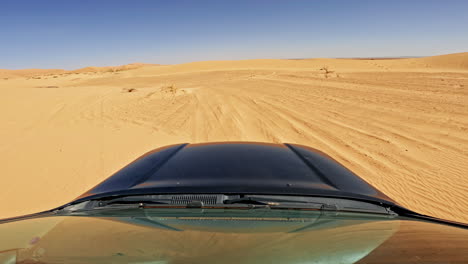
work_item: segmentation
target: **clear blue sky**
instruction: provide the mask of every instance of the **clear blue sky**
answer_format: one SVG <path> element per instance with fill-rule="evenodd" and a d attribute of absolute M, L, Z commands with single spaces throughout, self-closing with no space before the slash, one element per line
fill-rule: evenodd
<path fill-rule="evenodd" d="M 0 68 L 16 69 L 27 68 L 58 68 L 73 69 L 88 66 L 118 65 L 136 62 L 171 64 L 203 60 L 216 60 L 262 58 L 358 57 L 387 56 L 423 56 L 468 51 L 468 1 L 394 0 L 323 0 L 317 1 L 285 0 L 271 1 L 239 0 L 230 1 L 218 0 L 207 1 L 199 0 L 124 0 L 62 0 L 58 1 L 38 0 L 0 0 Z"/>

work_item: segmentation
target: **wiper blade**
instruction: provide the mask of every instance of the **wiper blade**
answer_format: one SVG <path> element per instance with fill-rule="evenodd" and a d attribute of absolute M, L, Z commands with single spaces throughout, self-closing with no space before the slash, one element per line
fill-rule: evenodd
<path fill-rule="evenodd" d="M 139 204 L 137 203 L 146 204 L 170 204 L 172 200 L 166 199 L 153 199 L 149 197 L 133 196 L 123 196 L 125 197 L 120 197 L 112 199 L 106 200 L 100 200 L 98 204 L 98 206 L 103 207 L 101 206 L 106 206 L 114 204 Z"/>
<path fill-rule="evenodd" d="M 282 205 L 283 207 L 286 205 L 291 206 L 294 204 L 302 206 L 313 207 L 320 208 L 326 204 L 317 202 L 309 201 L 305 201 L 299 197 L 298 199 L 294 199 L 294 197 L 289 199 L 270 197 L 272 198 L 266 197 L 253 197 L 249 196 L 245 197 L 233 199 L 228 199 L 223 201 L 224 204 L 242 204 L 261 205 L 274 206 L 278 206 Z"/>
<path fill-rule="evenodd" d="M 388 208 L 384 206 L 366 202 L 337 198 L 315 197 L 291 196 L 261 195 L 246 195 L 242 197 L 223 201 L 226 204 L 240 204 L 263 205 L 268 206 L 273 209 L 313 209 L 326 211 L 368 213 L 389 214 L 396 214 Z"/>
<path fill-rule="evenodd" d="M 207 203 L 201 199 L 199 200 L 186 200 L 182 203 L 175 203 L 173 198 L 161 198 L 161 196 L 128 196 L 111 199 L 99 200 L 96 207 L 101 207 L 138 204 L 142 207 L 149 205 L 168 205 L 192 208 L 213 207 L 235 207 L 241 205 L 249 205 L 248 208 L 257 208 L 267 206 L 272 207 L 270 206 L 295 207 L 293 208 L 302 207 L 321 209 L 325 207 L 329 208 L 329 205 L 319 202 L 310 201 L 302 197 L 286 197 L 250 196 L 239 197 L 241 195 L 234 195 L 234 198 L 226 195 L 224 199 L 217 199 L 217 201 L 212 203 Z"/>
<path fill-rule="evenodd" d="M 299 196 L 273 195 L 236 195 L 214 194 L 174 194 L 172 195 L 143 195 L 127 196 L 103 198 L 98 200 L 92 200 L 68 206 L 63 209 L 63 213 L 70 213 L 82 211 L 99 210 L 111 210 L 145 208 L 207 208 L 246 209 L 266 208 L 275 209 L 297 209 L 340 212 L 373 213 L 392 215 L 397 215 L 387 207 L 369 202 L 338 198 Z"/>

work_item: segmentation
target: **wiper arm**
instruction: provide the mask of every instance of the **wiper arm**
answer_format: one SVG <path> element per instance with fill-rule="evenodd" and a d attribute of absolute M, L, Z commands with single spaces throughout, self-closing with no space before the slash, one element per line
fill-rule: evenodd
<path fill-rule="evenodd" d="M 315 197 L 291 196 L 260 195 L 246 195 L 242 197 L 234 199 L 229 199 L 222 201 L 226 204 L 241 204 L 264 205 L 274 209 L 312 209 L 324 211 L 367 213 L 390 214 L 396 214 L 387 207 L 380 205 L 359 201 L 337 198 Z"/>
<path fill-rule="evenodd" d="M 70 213 L 83 211 L 100 210 L 111 210 L 145 208 L 219 208 L 234 209 L 238 208 L 245 209 L 265 208 L 276 209 L 297 209 L 340 212 L 373 213 L 391 215 L 396 215 L 389 207 L 364 201 L 360 201 L 338 198 L 299 196 L 275 195 L 236 195 L 214 194 L 199 195 L 185 194 L 169 194 L 165 195 L 139 195 L 131 196 L 111 197 L 87 201 L 78 204 L 70 205 L 62 209 L 64 213 Z"/>
<path fill-rule="evenodd" d="M 80 203 L 69 205 L 60 209 L 61 212 L 66 214 L 69 213 L 87 211 L 105 209 L 125 209 L 140 208 L 147 204 L 158 204 L 163 205 L 170 204 L 170 201 L 166 199 L 154 199 L 149 196 L 121 196 L 123 197 L 111 198 L 106 198 L 97 200 L 93 200 L 85 201 Z"/>
<path fill-rule="evenodd" d="M 98 206 L 103 207 L 101 206 L 106 206 L 114 204 L 139 204 L 137 203 L 146 204 L 170 204 L 172 200 L 168 199 L 152 199 L 151 197 L 133 196 L 123 196 L 125 197 L 120 197 L 112 199 L 106 200 L 100 200 L 98 204 Z"/>
<path fill-rule="evenodd" d="M 180 199 L 181 195 L 148 195 L 126 196 L 87 201 L 82 203 L 68 206 L 64 208 L 64 212 L 72 212 L 96 210 L 119 209 L 146 208 L 164 207 L 177 208 L 244 208 L 248 209 L 272 207 L 280 208 L 309 208 L 320 209 L 324 204 L 307 201 L 300 197 L 285 198 L 279 197 L 242 196 L 240 195 L 226 195 L 220 194 L 212 196 L 217 199 L 209 201 L 201 199 L 197 200 L 196 198 L 190 197 L 190 199 Z"/>
<path fill-rule="evenodd" d="M 295 197 L 289 199 L 270 197 L 266 197 L 258 196 L 260 197 L 250 196 L 240 198 L 232 199 L 228 199 L 223 201 L 224 204 L 242 204 L 263 205 L 274 206 L 298 204 L 302 206 L 313 207 L 320 208 L 326 204 L 323 203 L 303 200 L 301 197 L 294 199 Z"/>

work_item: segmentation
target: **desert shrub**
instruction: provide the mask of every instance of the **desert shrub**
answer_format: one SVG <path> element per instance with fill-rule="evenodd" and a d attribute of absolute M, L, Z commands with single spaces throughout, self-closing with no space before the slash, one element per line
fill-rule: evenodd
<path fill-rule="evenodd" d="M 123 88 L 123 92 L 129 92 L 127 93 L 135 92 L 138 90 L 134 88 Z"/>
<path fill-rule="evenodd" d="M 161 88 L 161 91 L 166 93 L 170 93 L 174 95 L 177 93 L 178 89 L 173 83 L 172 85 L 171 85 Z"/>
<path fill-rule="evenodd" d="M 334 72 L 330 70 L 328 66 L 325 66 L 320 69 L 321 70 L 325 71 L 325 74 L 333 73 Z"/>

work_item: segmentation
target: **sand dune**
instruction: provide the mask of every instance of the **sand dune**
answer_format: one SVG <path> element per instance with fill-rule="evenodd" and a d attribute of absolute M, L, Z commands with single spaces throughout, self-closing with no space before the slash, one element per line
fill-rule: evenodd
<path fill-rule="evenodd" d="M 45 74 L 57 74 L 62 73 L 67 71 L 60 69 L 28 69 L 16 70 L 0 69 L 0 78 L 4 79 L 7 78 L 27 77 L 44 75 Z"/>
<path fill-rule="evenodd" d="M 133 64 L 128 64 L 119 66 L 115 66 L 97 67 L 87 67 L 75 70 L 69 71 L 71 73 L 92 73 L 113 72 L 124 71 L 129 70 L 136 69 L 149 66 L 157 66 L 159 65 L 155 64 L 135 63 L 131 63 Z"/>
<path fill-rule="evenodd" d="M 94 67 L 87 67 L 69 71 L 61 69 L 24 69 L 18 70 L 0 69 L 0 78 L 4 79 L 25 77 L 26 78 L 35 78 L 40 79 L 38 77 L 42 78 L 46 78 L 52 76 L 56 78 L 60 75 L 64 76 L 72 74 L 85 73 L 97 73 L 116 72 L 137 69 L 144 67 L 153 66 L 158 66 L 158 64 L 134 63 L 124 65 L 116 66 Z"/>
<path fill-rule="evenodd" d="M 299 143 L 317 148 L 329 154 L 403 205 L 419 212 L 457 221 L 468 222 L 468 83 L 468 52 L 424 58 L 389 60 L 361 60 L 339 59 L 215 61 L 172 65 L 136 67 L 129 70 L 113 71 L 90 68 L 70 74 L 43 73 L 40 79 L 20 76 L 0 81 L 0 124 L 0 172 L 3 189 L 0 193 L 0 218 L 35 212 L 55 207 L 73 199 L 140 155 L 154 148 L 174 143 L 237 140 Z"/>
<path fill-rule="evenodd" d="M 464 53 L 461 53 L 445 55 L 429 57 L 417 59 L 416 61 L 419 61 L 424 62 L 428 64 L 433 67 L 445 68 L 457 70 L 468 70 L 468 52 Z"/>

